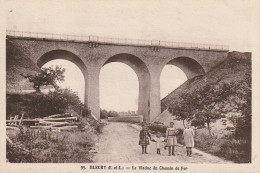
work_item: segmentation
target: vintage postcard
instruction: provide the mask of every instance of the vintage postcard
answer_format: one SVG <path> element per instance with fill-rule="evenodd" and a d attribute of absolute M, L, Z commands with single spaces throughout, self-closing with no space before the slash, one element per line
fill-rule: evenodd
<path fill-rule="evenodd" d="M 256 0 L 234 0 L 230 1 L 218 0 L 197 1 L 189 0 L 155 0 L 129 1 L 109 0 L 105 1 L 83 0 L 52 0 L 42 1 L 22 0 L 0 1 L 1 11 L 1 65 L 0 69 L 1 91 L 1 159 L 0 172 L 13 173 L 27 172 L 48 173 L 136 172 L 260 172 L 259 151 L 260 119 L 259 100 L 260 3 Z"/>

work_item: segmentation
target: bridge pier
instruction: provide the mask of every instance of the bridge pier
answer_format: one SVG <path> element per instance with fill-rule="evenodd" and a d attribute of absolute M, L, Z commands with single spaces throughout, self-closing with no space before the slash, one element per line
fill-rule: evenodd
<path fill-rule="evenodd" d="M 152 121 L 153 119 L 161 113 L 161 109 L 160 92 L 160 73 L 157 71 L 155 71 L 151 73 L 151 79 L 150 88 L 151 86 L 150 93 L 150 114 L 148 122 Z"/>
<path fill-rule="evenodd" d="M 88 91 L 84 94 L 86 95 L 85 98 L 87 98 L 87 102 L 86 103 L 89 108 L 95 117 L 99 120 L 100 120 L 100 105 L 99 88 L 99 74 L 100 68 L 90 68 L 92 69 L 88 69 L 88 80 L 86 86 L 86 90 Z"/>
<path fill-rule="evenodd" d="M 139 90 L 138 107 L 138 115 L 143 115 L 144 122 L 145 121 L 149 121 L 149 105 L 150 89 L 150 85 L 149 74 L 144 75 L 146 76 L 139 77 Z"/>

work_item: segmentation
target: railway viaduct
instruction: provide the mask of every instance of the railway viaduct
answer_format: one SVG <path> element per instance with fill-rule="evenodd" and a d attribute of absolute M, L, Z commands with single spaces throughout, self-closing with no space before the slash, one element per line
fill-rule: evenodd
<path fill-rule="evenodd" d="M 85 102 L 96 117 L 100 119 L 99 81 L 99 74 L 102 67 L 112 62 L 119 62 L 127 64 L 134 70 L 137 75 L 139 83 L 138 114 L 143 115 L 145 121 L 149 122 L 161 113 L 160 88 L 160 78 L 161 72 L 165 65 L 170 64 L 177 66 L 185 73 L 188 79 L 190 79 L 196 76 L 205 74 L 215 66 L 222 62 L 227 56 L 228 50 L 228 46 L 201 44 L 181 43 L 157 41 L 118 39 L 89 36 L 84 36 L 66 35 L 17 32 L 9 31 L 6 38 L 17 48 L 28 53 L 29 57 L 38 67 L 42 67 L 46 63 L 52 60 L 59 59 L 63 59 L 68 60 L 76 64 L 82 72 L 85 80 Z"/>

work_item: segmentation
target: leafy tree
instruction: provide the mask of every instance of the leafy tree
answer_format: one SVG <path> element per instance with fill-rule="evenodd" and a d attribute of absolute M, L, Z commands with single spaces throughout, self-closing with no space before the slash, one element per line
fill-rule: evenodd
<path fill-rule="evenodd" d="M 236 113 L 236 115 L 231 116 L 229 119 L 234 126 L 235 127 L 234 134 L 235 138 L 238 139 L 245 139 L 249 141 L 251 141 L 251 136 L 252 116 L 252 95 L 251 80 L 251 76 L 248 76 L 244 82 L 238 82 L 238 83 L 233 89 L 233 94 L 229 99 L 225 101 L 222 107 L 223 111 L 226 113 Z"/>
<path fill-rule="evenodd" d="M 100 112 L 100 118 L 103 119 L 107 118 L 108 117 L 118 117 L 119 115 L 119 113 L 115 111 L 108 111 L 104 109 L 101 109 Z"/>
<path fill-rule="evenodd" d="M 87 106 L 82 103 L 76 93 L 69 89 L 58 89 L 54 91 L 51 91 L 47 94 L 42 93 L 40 94 L 31 93 L 25 94 L 8 94 L 7 97 L 7 117 L 9 117 L 13 115 L 14 114 L 19 114 L 21 111 L 26 112 L 25 117 L 32 118 L 39 118 L 54 114 L 57 114 L 64 113 L 69 110 L 73 110 L 84 117 L 86 117 L 90 115 L 90 111 L 87 107 Z M 19 110 L 17 110 L 17 105 L 19 105 Z"/>
<path fill-rule="evenodd" d="M 218 85 L 206 84 L 207 85 L 195 95 L 195 100 L 197 100 L 198 101 L 194 102 L 195 108 L 194 112 L 195 116 L 193 118 L 192 125 L 200 127 L 204 127 L 206 123 L 209 134 L 209 135 L 213 135 L 211 133 L 211 129 L 210 124 L 214 122 L 218 119 L 225 117 L 221 109 L 221 105 L 223 101 L 227 99 L 227 98 L 231 93 L 231 85 L 226 83 L 219 83 Z"/>
<path fill-rule="evenodd" d="M 63 82 L 64 80 L 64 75 L 65 69 L 61 67 L 57 66 L 55 68 L 51 67 L 47 68 L 43 68 L 39 74 L 34 75 L 28 74 L 30 75 L 25 75 L 21 74 L 23 77 L 29 79 L 29 81 L 33 83 L 33 88 L 35 89 L 37 93 L 41 93 L 40 87 L 43 86 L 52 85 L 56 90 L 58 87 L 57 82 Z"/>
<path fill-rule="evenodd" d="M 194 100 L 191 94 L 189 93 L 184 93 L 181 98 L 181 100 L 170 107 L 168 109 L 171 114 L 172 112 L 172 115 L 175 115 L 177 120 L 181 120 L 183 123 L 183 125 L 186 129 L 185 120 L 191 120 L 192 118 L 192 113 L 194 109 Z"/>
<path fill-rule="evenodd" d="M 108 117 L 118 117 L 119 115 L 119 113 L 115 111 L 109 111 L 108 113 Z"/>
<path fill-rule="evenodd" d="M 210 124 L 220 118 L 224 117 L 224 114 L 220 111 L 219 110 L 220 106 L 218 105 L 230 95 L 230 85 L 226 84 L 227 83 L 223 83 L 218 85 L 207 84 L 200 90 L 198 90 L 193 93 L 185 93 L 181 96 L 181 100 L 173 105 L 169 107 L 169 111 L 174 115 L 175 115 L 178 120 L 182 120 L 185 128 L 185 126 L 184 121 L 187 120 L 192 122 L 192 125 L 201 128 L 207 127 L 210 135 L 212 135 L 211 133 L 211 129 Z"/>

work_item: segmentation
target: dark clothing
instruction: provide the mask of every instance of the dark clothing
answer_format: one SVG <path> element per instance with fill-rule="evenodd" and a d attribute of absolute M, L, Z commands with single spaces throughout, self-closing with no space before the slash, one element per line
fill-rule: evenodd
<path fill-rule="evenodd" d="M 160 154 L 160 148 L 157 148 L 157 154 Z"/>
<path fill-rule="evenodd" d="M 173 146 L 169 146 L 169 156 L 172 155 L 174 156 L 175 154 L 174 153 L 175 147 Z"/>
<path fill-rule="evenodd" d="M 139 145 L 149 145 L 150 143 L 149 142 L 149 138 L 151 138 L 151 136 L 149 132 L 147 131 L 149 130 L 144 130 L 143 128 L 140 132 L 139 137 Z"/>

